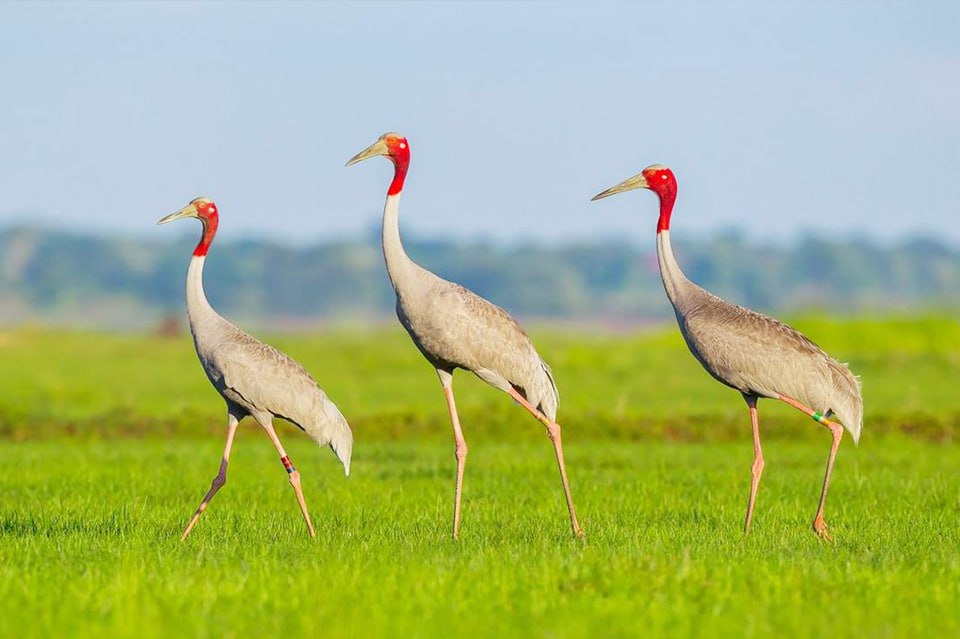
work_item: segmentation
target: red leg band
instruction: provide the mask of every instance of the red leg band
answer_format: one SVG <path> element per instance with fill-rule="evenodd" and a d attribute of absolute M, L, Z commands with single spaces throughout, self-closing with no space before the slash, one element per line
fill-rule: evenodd
<path fill-rule="evenodd" d="M 288 473 L 292 473 L 296 470 L 288 456 L 281 457 L 281 461 L 285 469 Z"/>

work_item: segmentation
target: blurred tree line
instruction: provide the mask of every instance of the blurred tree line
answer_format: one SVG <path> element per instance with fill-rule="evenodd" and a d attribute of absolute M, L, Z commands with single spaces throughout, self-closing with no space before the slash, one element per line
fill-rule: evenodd
<path fill-rule="evenodd" d="M 689 278 L 729 300 L 765 311 L 834 310 L 845 312 L 960 306 L 960 250 L 933 239 L 913 239 L 887 245 L 864 239 L 805 237 L 785 245 L 755 243 L 733 230 L 714 235 L 675 243 L 678 256 Z M 49 321 L 122 326 L 145 325 L 182 311 L 185 271 L 194 235 L 161 241 L 147 241 L 17 227 L 0 231 L 0 321 Z M 653 248 L 615 240 L 549 245 L 505 245 L 485 241 L 469 242 L 408 239 L 407 250 L 415 260 L 446 278 L 457 281 L 522 317 L 571 321 L 629 322 L 667 318 L 671 312 L 662 292 Z M 207 295 L 218 309 L 230 316 L 265 322 L 295 322 L 377 320 L 392 316 L 394 304 L 376 233 L 362 239 L 332 241 L 301 247 L 263 240 L 222 241 L 213 247 L 206 268 Z"/>

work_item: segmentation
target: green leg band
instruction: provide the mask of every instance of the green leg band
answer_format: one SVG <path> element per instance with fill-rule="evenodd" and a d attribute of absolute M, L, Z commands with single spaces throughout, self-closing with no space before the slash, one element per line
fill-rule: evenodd
<path fill-rule="evenodd" d="M 811 416 L 813 420 L 818 422 L 819 423 L 823 423 L 824 419 L 824 416 L 819 412 L 814 412 L 812 416 Z"/>

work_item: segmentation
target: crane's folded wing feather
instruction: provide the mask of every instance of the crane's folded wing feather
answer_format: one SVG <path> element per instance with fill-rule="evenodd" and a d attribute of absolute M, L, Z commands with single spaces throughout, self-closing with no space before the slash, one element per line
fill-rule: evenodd
<path fill-rule="evenodd" d="M 237 393 L 256 411 L 272 414 L 292 422 L 316 438 L 315 429 L 323 427 L 329 420 L 339 421 L 342 416 L 314 379 L 300 364 L 276 349 L 238 330 L 243 337 L 222 342 L 211 354 L 222 373 L 224 387 Z"/>
<path fill-rule="evenodd" d="M 682 321 L 685 336 L 695 356 L 714 377 L 742 392 L 773 398 L 783 395 L 790 397 L 817 411 L 834 410 L 841 419 L 850 429 L 858 430 L 862 419 L 862 406 L 859 383 L 847 367 L 833 359 L 811 340 L 798 331 L 780 321 L 715 298 L 689 311 Z"/>
<path fill-rule="evenodd" d="M 416 310 L 416 317 L 410 322 L 414 339 L 425 354 L 475 372 L 494 386 L 502 387 L 504 383 L 497 383 L 497 378 L 519 389 L 533 405 L 539 406 L 547 416 L 554 420 L 559 399 L 559 394 L 549 366 L 543 361 L 529 337 L 520 325 L 507 311 L 460 285 L 437 278 L 424 306 Z"/>

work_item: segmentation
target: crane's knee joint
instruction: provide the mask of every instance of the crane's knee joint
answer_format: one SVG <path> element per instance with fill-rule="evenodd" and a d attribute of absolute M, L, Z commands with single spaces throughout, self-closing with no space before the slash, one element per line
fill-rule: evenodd
<path fill-rule="evenodd" d="M 752 474 L 756 477 L 761 475 L 765 465 L 763 458 L 757 458 L 753 463 L 751 468 Z"/>
<path fill-rule="evenodd" d="M 467 458 L 468 452 L 468 446 L 464 443 L 457 443 L 455 450 L 455 456 L 458 461 L 462 462 Z"/>
<path fill-rule="evenodd" d="M 212 487 L 218 489 L 223 487 L 226 483 L 227 479 L 225 474 L 218 474 L 214 479 L 212 483 Z"/>

